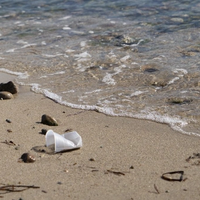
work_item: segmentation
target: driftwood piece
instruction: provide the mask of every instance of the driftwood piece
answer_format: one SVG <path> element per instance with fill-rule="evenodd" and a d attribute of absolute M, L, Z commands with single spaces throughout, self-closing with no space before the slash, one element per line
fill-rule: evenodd
<path fill-rule="evenodd" d="M 12 192 L 21 192 L 31 188 L 33 189 L 37 189 L 41 187 L 37 186 L 31 185 L 8 185 L 10 184 L 6 185 L 0 186 L 0 194 L 4 194 Z"/>

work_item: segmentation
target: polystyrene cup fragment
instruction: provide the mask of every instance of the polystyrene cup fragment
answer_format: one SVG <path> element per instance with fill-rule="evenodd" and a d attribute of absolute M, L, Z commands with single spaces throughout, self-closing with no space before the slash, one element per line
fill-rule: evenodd
<path fill-rule="evenodd" d="M 82 147 L 82 139 L 80 135 L 75 131 L 69 132 L 67 132 L 61 135 L 57 133 L 56 133 L 52 130 L 48 130 L 45 137 L 46 141 L 46 145 L 47 147 L 51 145 L 55 144 L 55 152 L 60 152 L 60 151 L 76 149 Z"/>

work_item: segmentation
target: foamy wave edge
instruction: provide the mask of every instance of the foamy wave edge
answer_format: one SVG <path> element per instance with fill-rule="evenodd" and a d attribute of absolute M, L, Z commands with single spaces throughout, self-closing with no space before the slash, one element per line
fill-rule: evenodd
<path fill-rule="evenodd" d="M 43 94 L 48 98 L 49 98 L 58 103 L 72 108 L 87 110 L 91 110 L 100 112 L 110 116 L 119 117 L 128 117 L 132 118 L 148 120 L 164 124 L 168 124 L 173 130 L 180 132 L 183 134 L 196 136 L 200 136 L 198 133 L 190 132 L 186 132 L 181 128 L 185 126 L 189 123 L 185 120 L 183 120 L 178 117 L 171 117 L 166 115 L 164 116 L 158 114 L 154 112 L 148 113 L 149 112 L 143 113 L 135 114 L 129 114 L 125 113 L 119 114 L 114 113 L 113 109 L 111 108 L 103 108 L 98 106 L 92 105 L 94 106 L 86 105 L 79 105 L 70 103 L 66 101 L 62 100 L 62 97 L 54 93 L 47 90 L 48 89 L 43 89 L 39 87 L 41 85 L 37 84 L 30 84 L 32 92 Z"/>
<path fill-rule="evenodd" d="M 29 76 L 27 72 L 21 73 L 23 72 L 15 72 L 4 68 L 0 68 L 0 72 L 3 72 L 8 74 L 15 75 L 20 79 L 27 79 Z"/>

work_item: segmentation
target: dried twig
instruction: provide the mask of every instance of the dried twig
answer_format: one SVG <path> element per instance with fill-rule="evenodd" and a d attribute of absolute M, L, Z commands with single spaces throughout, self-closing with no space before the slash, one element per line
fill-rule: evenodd
<path fill-rule="evenodd" d="M 107 172 L 112 173 L 119 176 L 121 175 L 125 175 L 125 173 L 119 171 L 107 170 Z"/>
<path fill-rule="evenodd" d="M 154 185 L 154 189 L 156 190 L 157 194 L 161 194 L 160 193 L 155 183 Z"/>
<path fill-rule="evenodd" d="M 11 141 L 6 140 L 0 143 L 6 143 L 4 144 L 15 146 L 16 145 L 13 141 L 9 140 Z"/>
<path fill-rule="evenodd" d="M 11 192 L 21 192 L 30 188 L 35 189 L 41 188 L 39 186 L 29 185 L 5 185 L 0 187 L 0 191 L 3 191 L 1 192 L 0 193 L 1 194 L 3 194 Z"/>
<path fill-rule="evenodd" d="M 149 193 L 160 194 L 160 193 L 155 183 L 154 186 L 155 191 L 148 191 Z"/>

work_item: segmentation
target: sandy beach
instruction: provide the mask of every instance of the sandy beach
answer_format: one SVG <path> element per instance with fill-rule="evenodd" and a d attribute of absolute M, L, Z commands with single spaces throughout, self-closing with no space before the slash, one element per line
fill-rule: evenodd
<path fill-rule="evenodd" d="M 118 200 L 137 200 L 146 199 L 153 200 L 157 199 L 162 200 L 171 199 L 200 199 L 199 187 L 200 183 L 199 175 L 200 163 L 200 138 L 198 137 L 184 135 L 174 131 L 166 125 L 148 121 L 122 117 L 112 117 L 93 111 L 89 111 L 73 109 L 58 104 L 50 99 L 46 98 L 42 95 L 31 92 L 29 87 L 19 86 L 19 91 L 13 100 L 1 100 L 0 124 L 1 122 L 0 147 L 0 153 L 1 159 L 0 168 L 1 186 L 6 185 L 20 185 L 37 186 L 40 188 L 30 188 L 24 191 L 18 192 L 7 191 L 0 190 L 0 195 L 3 199 L 28 200 L 38 199 L 59 200 L 67 199 L 86 200 L 100 200 L 104 199 L 109 200 L 113 199 Z M 66 129 L 71 129 L 77 131 L 81 136 L 83 140 L 83 147 L 78 150 L 50 155 L 45 152 L 35 152 L 32 147 L 39 146 L 44 147 L 45 143 L 45 136 L 40 133 L 42 129 L 51 129 L 60 134 L 64 133 Z M 50 126 L 40 123 L 42 114 L 47 114 L 55 118 L 59 124 L 58 126 Z M 160 177 L 165 172 L 184 171 L 181 181 L 173 181 L 180 178 L 179 174 L 173 174 L 172 181 L 164 180 Z M 28 152 L 35 156 L 36 161 L 32 163 L 17 162 L 22 154 Z M 2 82 L 10 81 L 14 76 L 6 76 L 2 72 L 0 75 Z M 173 177 L 177 175 L 178 178 Z"/>

